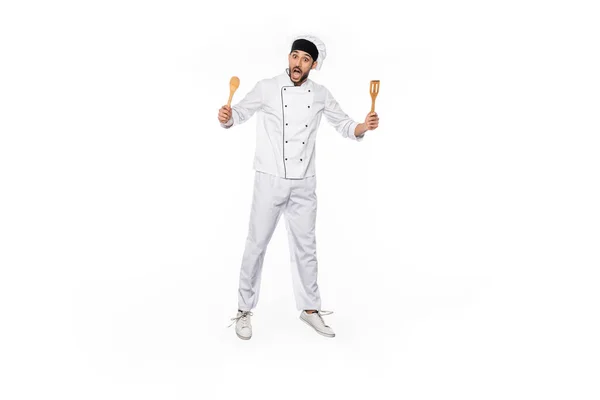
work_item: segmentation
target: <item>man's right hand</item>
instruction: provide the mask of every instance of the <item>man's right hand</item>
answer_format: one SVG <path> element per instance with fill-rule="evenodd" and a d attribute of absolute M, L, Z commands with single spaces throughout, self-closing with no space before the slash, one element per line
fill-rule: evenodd
<path fill-rule="evenodd" d="M 231 107 L 227 105 L 223 105 L 219 110 L 218 117 L 220 123 L 227 123 L 231 117 L 232 113 Z"/>

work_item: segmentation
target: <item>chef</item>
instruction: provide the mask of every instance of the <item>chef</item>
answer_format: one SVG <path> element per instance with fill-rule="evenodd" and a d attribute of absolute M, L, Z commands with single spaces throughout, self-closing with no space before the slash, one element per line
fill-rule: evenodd
<path fill-rule="evenodd" d="M 325 45 L 319 38 L 309 35 L 302 35 L 294 39 L 288 57 L 289 67 L 279 75 L 258 81 L 242 100 L 231 107 L 225 105 L 219 109 L 218 118 L 221 126 L 227 129 L 246 122 L 257 112 L 256 147 L 254 161 L 255 176 L 248 234 L 242 259 L 239 281 L 237 317 L 231 319 L 236 323 L 236 334 L 242 339 L 250 339 L 252 335 L 251 316 L 259 298 L 262 267 L 268 245 L 282 213 L 285 219 L 289 242 L 292 280 L 296 306 L 301 313 L 299 318 L 325 337 L 335 337 L 331 326 L 326 325 L 322 316 L 332 312 L 321 310 L 321 298 L 317 281 L 318 265 L 317 261 L 315 229 L 317 206 L 315 162 L 316 158 L 315 145 L 318 129 L 322 116 L 345 138 L 359 142 L 363 140 L 366 131 L 376 129 L 379 121 L 377 113 L 369 112 L 363 122 L 356 122 L 345 113 L 328 89 L 308 78 L 310 71 L 314 69 L 320 70 L 326 55 Z"/>

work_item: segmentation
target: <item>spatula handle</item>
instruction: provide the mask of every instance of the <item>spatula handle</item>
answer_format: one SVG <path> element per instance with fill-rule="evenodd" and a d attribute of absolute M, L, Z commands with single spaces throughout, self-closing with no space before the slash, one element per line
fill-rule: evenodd
<path fill-rule="evenodd" d="M 372 103 L 371 112 L 374 112 L 375 108 L 375 97 L 372 97 Z"/>

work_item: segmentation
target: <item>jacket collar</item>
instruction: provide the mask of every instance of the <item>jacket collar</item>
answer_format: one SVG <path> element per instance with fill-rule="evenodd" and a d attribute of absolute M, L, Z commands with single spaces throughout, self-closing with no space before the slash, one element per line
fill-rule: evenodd
<path fill-rule="evenodd" d="M 294 82 L 291 79 L 287 72 L 287 67 L 282 74 L 280 76 L 280 81 L 282 86 L 293 86 L 297 88 L 308 89 L 308 88 L 312 88 L 312 81 L 308 78 L 299 86 L 295 86 Z"/>

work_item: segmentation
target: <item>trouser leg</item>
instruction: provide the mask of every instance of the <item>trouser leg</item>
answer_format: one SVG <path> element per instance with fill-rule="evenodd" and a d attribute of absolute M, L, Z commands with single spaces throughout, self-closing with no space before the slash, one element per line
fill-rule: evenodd
<path fill-rule="evenodd" d="M 315 231 L 317 207 L 316 184 L 316 175 L 300 180 L 294 181 L 287 204 L 284 210 L 284 214 L 289 240 L 292 281 L 296 304 L 298 310 L 312 309 L 321 310 L 321 301 L 319 289 L 317 282 L 318 269 Z"/>
<path fill-rule="evenodd" d="M 248 311 L 256 307 L 259 297 L 262 268 L 267 248 L 280 217 L 283 208 L 288 198 L 288 190 L 280 179 L 274 176 L 256 171 L 255 177 L 249 227 L 240 271 L 238 295 L 238 308 L 243 311 Z"/>

